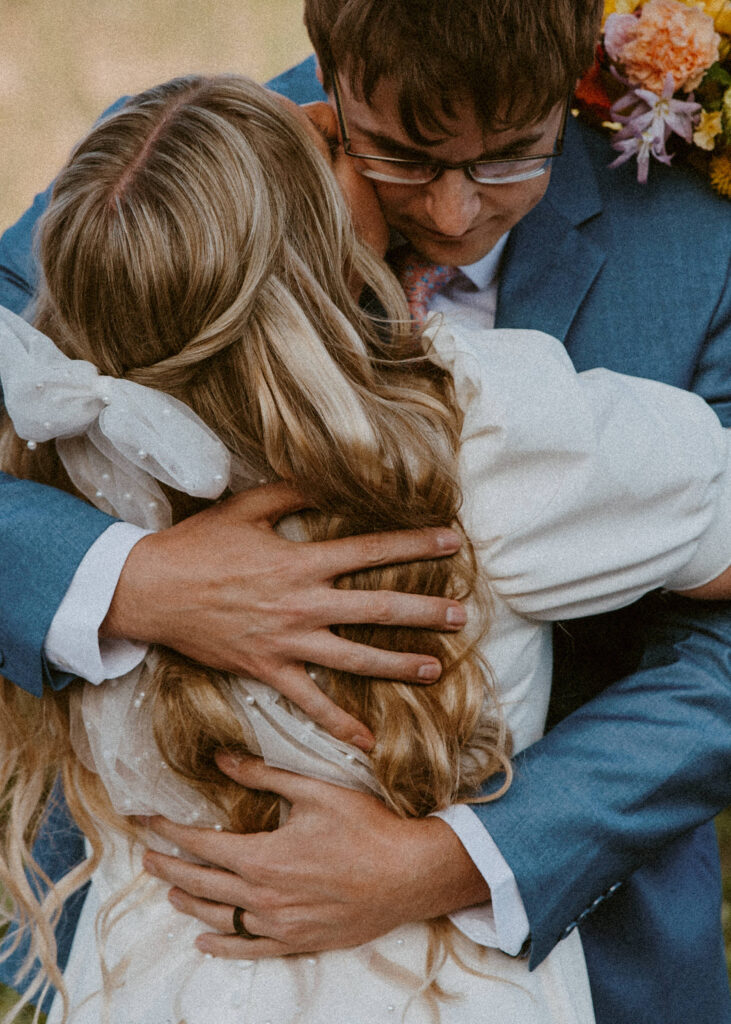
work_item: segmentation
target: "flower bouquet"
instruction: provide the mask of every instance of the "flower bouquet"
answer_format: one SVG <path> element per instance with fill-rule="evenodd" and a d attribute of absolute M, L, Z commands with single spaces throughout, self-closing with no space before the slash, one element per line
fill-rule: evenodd
<path fill-rule="evenodd" d="M 709 178 L 714 190 L 731 199 L 731 0 L 606 0 L 603 32 L 594 65 L 580 81 L 575 95 L 580 116 L 613 131 L 612 146 L 619 154 L 611 167 L 636 158 L 638 181 L 647 181 L 651 159 L 666 163 L 677 157 L 691 163 Z"/>

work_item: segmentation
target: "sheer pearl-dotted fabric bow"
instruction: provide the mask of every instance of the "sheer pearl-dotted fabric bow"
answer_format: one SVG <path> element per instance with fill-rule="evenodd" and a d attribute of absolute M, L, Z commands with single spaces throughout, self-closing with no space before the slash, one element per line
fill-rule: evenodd
<path fill-rule="evenodd" d="M 194 496 L 215 499 L 228 485 L 231 473 L 231 455 L 220 440 L 191 409 L 169 395 L 127 380 L 101 375 L 91 362 L 69 359 L 47 337 L 7 309 L 0 307 L 0 374 L 6 407 L 17 434 L 32 446 L 55 438 L 59 456 L 74 485 L 99 509 L 147 529 L 161 529 L 171 524 L 171 507 L 156 480 Z"/>

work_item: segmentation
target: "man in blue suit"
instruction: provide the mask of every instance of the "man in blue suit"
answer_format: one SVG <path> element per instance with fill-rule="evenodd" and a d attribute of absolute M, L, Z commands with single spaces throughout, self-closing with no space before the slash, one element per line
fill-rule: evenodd
<path fill-rule="evenodd" d="M 526 3 L 500 4 L 493 40 L 485 25 L 493 4 L 467 0 L 454 10 L 442 3 L 399 0 L 309 0 L 306 12 L 330 97 L 339 81 L 341 116 L 352 151 L 442 165 L 438 176 L 424 185 L 378 185 L 387 216 L 423 255 L 469 268 L 502 244 L 501 264 L 486 285 L 495 291 L 497 326 L 533 326 L 561 337 L 579 370 L 599 364 L 693 389 L 711 401 L 726 422 L 731 422 L 730 208 L 681 172 L 657 167 L 647 187 L 637 186 L 630 168 L 609 172 L 606 141 L 569 120 L 563 151 L 548 174 L 512 183 L 479 183 L 472 174 L 479 157 L 511 164 L 558 131 L 557 102 L 533 125 L 508 120 L 507 133 L 487 133 L 455 84 L 467 80 L 468 56 L 485 70 L 485 92 L 500 84 L 500 40 L 510 40 L 511 70 L 535 66 L 537 96 L 548 61 L 540 61 L 542 41 L 597 31 L 598 4 L 542 0 L 529 22 Z M 656 596 L 628 610 L 571 627 L 570 645 L 559 653 L 556 690 L 567 710 L 593 696 L 517 760 L 515 782 L 503 799 L 475 809 L 517 882 L 531 935 L 525 947 L 534 966 L 577 921 L 581 925 L 598 1020 L 635 1024 L 717 1024 L 731 1020 L 720 932 L 718 862 L 708 821 L 731 793 L 731 627 L 727 609 Z M 323 830 L 330 841 L 320 852 L 299 842 L 295 893 L 288 889 L 288 830 L 266 837 L 211 836 L 216 861 L 228 867 L 230 892 L 220 890 L 220 873 L 157 856 L 149 867 L 190 894 L 176 896 L 182 908 L 207 920 L 211 901 L 244 906 L 256 939 L 231 938 L 242 957 L 347 944 L 404 920 L 458 910 L 489 895 L 466 850 L 442 821 L 399 823 L 374 808 L 364 835 L 362 798 L 339 792 L 335 808 L 329 786 L 301 780 L 296 794 L 302 835 Z M 183 646 L 180 633 L 201 631 L 194 620 L 174 632 L 161 628 L 153 608 L 145 626 L 145 586 L 139 583 L 140 552 L 151 551 L 155 599 L 168 605 L 169 569 L 147 539 L 136 545 L 120 581 L 108 626 L 111 632 Z M 411 124 L 399 105 L 377 88 L 401 74 L 403 82 L 423 77 L 435 95 L 460 102 L 460 131 L 437 136 L 433 122 Z M 7 481 L 9 516 L 21 524 L 31 550 L 30 516 L 73 517 L 74 503 L 23 483 Z M 1 249 L 8 283 L 30 291 L 27 252 L 31 214 L 5 236 Z M 322 98 L 311 61 L 273 83 L 298 101 Z M 45 615 L 25 649 L 28 675 L 7 673 L 21 684 L 40 675 L 41 646 L 55 607 L 45 594 Z M 69 580 L 86 547 L 105 527 L 103 516 L 83 514 L 87 524 L 64 552 Z M 4 628 L 8 643 L 25 636 L 39 596 L 32 594 Z M 282 780 L 263 767 L 230 767 L 240 780 L 276 789 Z M 206 542 L 203 528 L 172 536 L 171 559 Z M 493 205 L 499 210 L 500 233 L 481 215 Z M 439 102 L 435 118 L 455 121 L 453 110 Z M 565 97 L 576 68 L 564 58 Z M 196 842 L 195 833 L 174 830 L 182 846 Z M 431 79 L 428 49 L 438 47 Z M 196 656 L 210 660 L 201 640 Z"/>

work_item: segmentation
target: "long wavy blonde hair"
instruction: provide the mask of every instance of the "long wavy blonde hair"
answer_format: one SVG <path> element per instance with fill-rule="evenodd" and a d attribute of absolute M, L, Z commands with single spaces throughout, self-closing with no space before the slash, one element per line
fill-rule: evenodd
<path fill-rule="evenodd" d="M 318 510 L 303 517 L 307 537 L 320 539 L 375 530 L 458 524 L 460 493 L 456 473 L 460 419 L 450 376 L 423 357 L 399 287 L 384 264 L 354 236 L 347 210 L 325 160 L 298 120 L 267 92 L 242 77 L 181 78 L 136 96 L 88 133 L 58 177 L 39 237 L 42 280 L 34 321 L 68 356 L 91 361 L 103 372 L 169 392 L 186 403 L 262 477 L 294 482 Z M 0 694 L 2 726 L 0 880 L 32 938 L 26 966 L 37 956 L 45 969 L 27 993 L 32 998 L 49 979 L 65 995 L 52 929 L 63 900 L 89 878 L 102 852 L 101 824 L 136 835 L 135 823 L 116 814 L 97 776 L 82 765 L 69 740 L 69 689 L 33 698 L 4 680 Z M 408 628 L 341 627 L 347 637 L 394 650 L 420 650 L 437 656 L 445 666 L 440 682 L 425 688 L 329 672 L 327 687 L 338 702 L 370 727 L 377 739 L 371 762 L 387 804 L 399 815 L 418 816 L 475 795 L 485 778 L 507 768 L 508 740 L 476 638 Z M 246 732 L 224 697 L 233 679 L 161 648 L 146 688 L 159 751 L 172 768 L 222 808 L 234 830 L 276 828 L 279 798 L 240 789 L 217 770 L 213 754 L 219 749 L 246 750 Z M 343 587 L 383 588 L 472 599 L 478 620 L 487 619 L 473 552 L 467 539 L 460 553 L 449 558 L 370 570 L 341 580 Z M 43 876 L 30 850 L 59 773 L 71 812 L 91 843 L 93 856 L 38 901 L 31 878 Z M 74 492 L 51 441 L 31 452 L 5 424 L 3 469 Z M 351 281 L 362 280 L 382 311 L 372 314 L 351 295 Z M 201 507 L 183 494 L 169 492 L 175 520 Z"/>

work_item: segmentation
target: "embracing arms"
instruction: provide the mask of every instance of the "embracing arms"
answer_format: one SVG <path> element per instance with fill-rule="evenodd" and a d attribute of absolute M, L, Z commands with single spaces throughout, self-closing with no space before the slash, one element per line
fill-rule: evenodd
<path fill-rule="evenodd" d="M 326 699 L 304 670 L 306 661 L 422 683 L 437 679 L 441 667 L 433 657 L 382 652 L 335 637 L 328 627 L 341 622 L 377 622 L 457 629 L 464 623 L 464 610 L 454 601 L 397 594 L 349 594 L 332 589 L 335 577 L 359 567 L 450 554 L 459 540 L 450 530 L 416 531 L 399 535 L 366 535 L 319 545 L 293 544 L 276 536 L 272 525 L 284 512 L 303 505 L 302 498 L 277 487 L 242 494 L 159 534 L 143 537 L 131 549 L 103 626 L 104 635 L 167 644 L 208 664 L 256 676 L 272 683 L 306 708 L 312 716 L 341 737 L 369 746 L 373 738 L 361 725 Z M 37 695 L 46 683 L 60 688 L 72 678 L 68 672 L 52 672 L 43 653 L 43 641 L 61 601 L 83 558 L 94 559 L 93 544 L 114 520 L 69 495 L 0 473 L 0 657 L 6 677 Z M 0 303 L 20 313 L 31 299 L 36 276 L 31 243 L 33 229 L 49 198 L 45 192 L 27 213 L 0 238 Z M 87 567 L 87 575 L 104 572 L 104 564 Z"/>
<path fill-rule="evenodd" d="M 496 803 L 473 807 L 516 874 L 531 925 L 533 963 L 540 962 L 568 927 L 607 889 L 626 877 L 659 847 L 710 816 L 727 800 L 729 741 L 726 609 L 660 596 L 655 616 L 638 621 L 638 605 L 621 614 L 634 625 L 631 637 L 619 621 L 613 633 L 606 615 L 598 629 L 611 646 L 649 645 L 646 660 L 633 674 L 517 759 L 514 786 Z M 204 942 L 224 955 L 252 956 L 354 944 L 377 933 L 383 925 L 457 910 L 488 893 L 456 836 L 440 821 L 399 822 L 366 798 L 249 763 L 228 769 L 244 784 L 279 791 L 295 802 L 288 823 L 272 835 L 243 837 L 155 824 L 173 842 L 228 869 L 225 875 L 151 853 L 147 867 L 177 886 L 176 905 L 229 934 L 233 905 L 247 907 L 247 928 L 268 938 L 253 945 L 230 935 L 223 941 L 209 937 Z M 652 516 L 651 491 L 662 493 L 673 477 L 658 478 L 645 489 L 655 452 L 682 441 L 685 432 L 659 430 L 660 449 L 650 443 L 635 453 L 645 469 L 639 482 L 616 467 L 583 475 L 579 447 L 568 446 L 569 462 L 558 467 L 559 493 L 546 501 L 546 514 L 525 524 L 543 537 L 555 530 L 560 543 L 534 550 L 532 564 L 512 557 L 510 546 L 497 562 L 499 592 L 513 588 L 519 601 L 524 593 L 519 568 L 535 583 L 536 561 L 551 567 L 561 550 L 561 523 L 570 522 L 575 549 L 567 550 L 555 584 L 535 591 L 533 611 L 549 618 L 578 598 L 562 586 L 570 578 L 581 584 L 588 564 L 598 573 L 581 600 L 582 605 L 605 593 L 608 607 L 640 581 L 611 564 L 624 556 L 631 574 L 637 557 L 665 531 Z M 617 549 L 619 520 L 609 517 L 601 527 L 591 509 L 603 509 L 613 494 L 633 492 L 636 504 L 621 527 L 638 548 Z M 683 460 L 691 475 L 714 417 L 689 395 L 685 403 L 700 410 L 699 445 L 688 443 Z M 607 393 L 603 406 L 620 426 L 628 422 L 631 412 Z M 720 571 L 727 562 L 728 537 L 710 546 Z M 660 585 L 664 579 L 691 580 L 674 572 L 646 577 L 647 565 L 640 564 L 640 577 Z M 575 483 L 582 516 L 568 515 L 570 503 L 559 508 Z M 485 478 L 494 480 L 499 468 L 484 454 L 489 440 L 475 454 L 485 457 Z M 502 536 L 498 503 L 484 518 Z M 590 405 L 596 411 L 602 398 L 595 389 Z M 508 387 L 491 366 L 500 393 Z M 487 483 L 478 504 L 491 502 Z M 683 609 L 681 622 L 671 616 L 675 607 Z M 531 367 L 521 366 L 520 380 L 525 380 Z M 297 865 L 289 866 L 296 849 Z"/>

